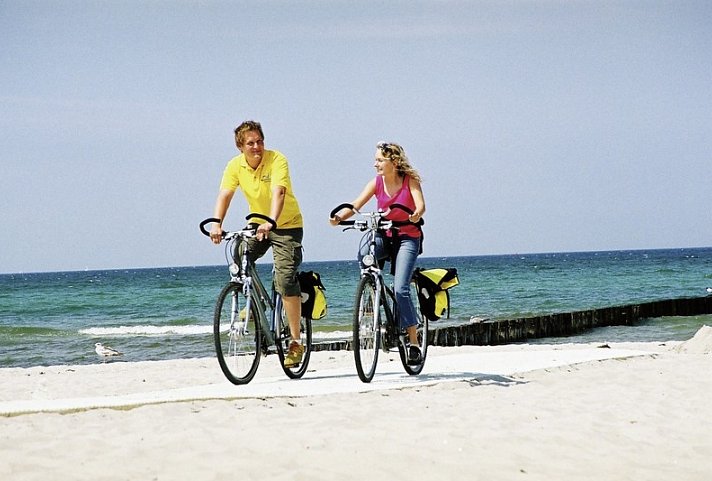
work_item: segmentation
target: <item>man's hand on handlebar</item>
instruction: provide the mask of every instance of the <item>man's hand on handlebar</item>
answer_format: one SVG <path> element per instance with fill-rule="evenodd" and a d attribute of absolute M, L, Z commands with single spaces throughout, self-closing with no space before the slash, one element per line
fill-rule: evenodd
<path fill-rule="evenodd" d="M 221 243 L 223 236 L 223 231 L 221 225 L 218 223 L 213 223 L 213 224 L 210 231 L 210 238 L 213 243 L 217 245 Z"/>
<path fill-rule="evenodd" d="M 256 233 L 256 237 L 258 241 L 266 240 L 268 237 L 269 233 L 272 229 L 273 225 L 269 222 L 264 222 L 257 227 Z"/>

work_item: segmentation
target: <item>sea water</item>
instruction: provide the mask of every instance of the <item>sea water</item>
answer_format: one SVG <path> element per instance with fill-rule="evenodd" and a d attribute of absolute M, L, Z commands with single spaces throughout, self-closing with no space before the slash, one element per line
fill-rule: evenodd
<path fill-rule="evenodd" d="M 213 356 L 212 321 L 215 298 L 229 278 L 226 265 L 0 275 L 0 367 L 23 367 L 39 365 L 82 364 L 100 362 L 94 351 L 94 342 L 109 344 L 123 352 L 122 361 L 156 360 Z M 474 319 L 502 319 L 574 311 L 684 297 L 707 296 L 706 288 L 712 286 L 712 248 L 682 248 L 677 249 L 428 258 L 419 258 L 420 267 L 454 267 L 458 269 L 460 285 L 451 290 L 451 317 L 441 323 L 464 323 Z M 359 270 L 356 261 L 305 262 L 301 269 L 318 271 L 326 288 L 329 315 L 314 323 L 315 341 L 344 338 L 350 335 L 352 311 Z M 712 325 L 712 315 L 641 320 L 637 325 L 593 329 L 563 342 L 687 340 L 704 324 Z M 257 265 L 262 279 L 267 284 L 271 278 L 271 263 Z M 545 339 L 531 342 L 559 342 L 563 339 Z"/>

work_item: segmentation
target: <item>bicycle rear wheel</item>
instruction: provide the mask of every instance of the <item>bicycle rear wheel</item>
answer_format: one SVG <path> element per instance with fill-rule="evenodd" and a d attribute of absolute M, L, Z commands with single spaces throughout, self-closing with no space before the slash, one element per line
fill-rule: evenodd
<path fill-rule="evenodd" d="M 301 363 L 297 366 L 293 367 L 284 367 L 284 357 L 288 351 L 291 340 L 291 334 L 286 314 L 280 296 L 276 303 L 277 305 L 276 310 L 278 318 L 276 324 L 279 330 L 276 341 L 280 363 L 284 372 L 289 378 L 294 379 L 301 378 L 307 370 L 312 348 L 312 324 L 311 319 L 302 317 L 300 321 L 300 343 L 305 349 Z"/>
<path fill-rule="evenodd" d="M 244 293 L 242 284 L 236 283 L 228 283 L 219 294 L 214 314 L 214 324 L 213 329 L 216 352 L 219 364 L 226 378 L 234 384 L 245 384 L 251 381 L 257 370 L 260 361 L 262 337 L 260 324 L 255 303 L 251 303 L 250 313 L 247 312 L 247 299 Z"/>
<path fill-rule="evenodd" d="M 359 378 L 366 383 L 371 381 L 375 373 L 381 341 L 380 325 L 381 321 L 380 312 L 377 305 L 376 286 L 372 277 L 366 276 L 361 278 L 356 291 L 356 302 L 353 317 L 353 347 L 356 367 Z"/>
<path fill-rule="evenodd" d="M 420 363 L 413 365 L 408 365 L 408 354 L 403 343 L 404 342 L 399 342 L 399 352 L 402 364 L 406 372 L 411 375 L 415 375 L 420 374 L 424 366 L 427 354 L 428 342 L 428 331 L 429 327 L 428 318 L 423 315 L 418 302 L 413 302 L 418 319 L 417 330 L 418 342 L 418 346 L 421 352 L 422 357 Z M 411 282 L 410 287 L 412 293 L 417 293 L 417 287 L 414 282 Z"/>

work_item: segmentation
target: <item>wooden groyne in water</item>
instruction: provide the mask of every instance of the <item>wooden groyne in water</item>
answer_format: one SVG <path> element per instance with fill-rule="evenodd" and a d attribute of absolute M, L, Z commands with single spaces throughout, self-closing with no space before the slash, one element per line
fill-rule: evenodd
<path fill-rule="evenodd" d="M 430 323 L 429 334 L 429 344 L 438 346 L 493 345 L 520 342 L 535 338 L 568 336 L 598 327 L 625 325 L 632 325 L 642 319 L 675 316 L 689 316 L 707 314 L 712 314 L 712 295 L 702 297 L 670 299 L 643 303 L 529 317 L 500 320 L 484 320 L 452 326 L 438 327 L 438 321 Z M 314 344 L 314 350 L 332 350 L 351 349 L 351 340 Z"/>
<path fill-rule="evenodd" d="M 440 346 L 483 345 L 492 345 L 526 341 L 533 338 L 569 336 L 592 328 L 609 326 L 632 325 L 642 319 L 675 316 L 689 316 L 707 314 L 712 314 L 712 296 L 692 298 L 682 298 L 572 312 L 506 320 L 488 320 L 441 328 L 437 328 L 437 322 L 430 323 L 429 344 Z"/>

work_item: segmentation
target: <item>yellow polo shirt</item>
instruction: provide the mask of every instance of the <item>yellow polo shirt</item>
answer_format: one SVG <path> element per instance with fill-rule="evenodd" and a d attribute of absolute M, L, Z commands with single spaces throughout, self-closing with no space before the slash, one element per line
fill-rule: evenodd
<path fill-rule="evenodd" d="M 277 220 L 277 228 L 282 229 L 303 227 L 303 221 L 299 206 L 292 189 L 287 160 L 283 154 L 277 151 L 265 150 L 261 163 L 256 169 L 251 168 L 245 158 L 244 154 L 240 154 L 229 161 L 224 171 L 220 188 L 233 191 L 240 187 L 248 203 L 250 212 L 270 216 L 272 189 L 277 186 L 283 186 L 286 190 L 283 210 Z"/>

